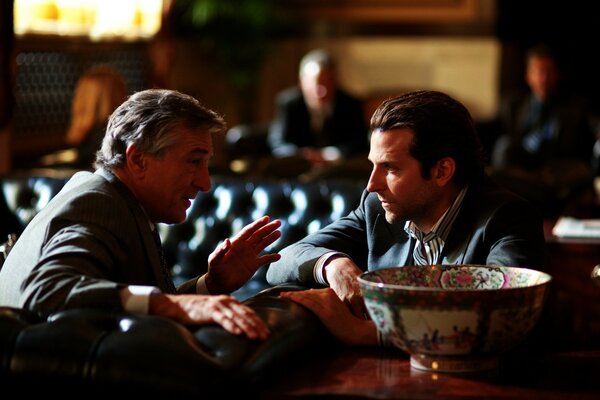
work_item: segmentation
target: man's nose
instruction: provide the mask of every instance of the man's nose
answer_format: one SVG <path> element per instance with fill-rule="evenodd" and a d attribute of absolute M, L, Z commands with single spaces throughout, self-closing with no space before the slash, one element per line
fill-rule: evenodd
<path fill-rule="evenodd" d="M 367 183 L 367 191 L 372 192 L 376 192 L 380 190 L 381 189 L 380 176 L 378 170 L 374 167 L 370 175 L 369 179 Z"/>
<path fill-rule="evenodd" d="M 196 174 L 193 182 L 194 186 L 205 192 L 210 190 L 212 186 L 210 175 L 208 168 L 201 168 Z"/>

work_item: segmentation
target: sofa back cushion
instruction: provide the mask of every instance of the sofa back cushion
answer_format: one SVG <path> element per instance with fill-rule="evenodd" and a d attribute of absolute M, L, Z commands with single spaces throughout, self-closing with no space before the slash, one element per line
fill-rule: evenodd
<path fill-rule="evenodd" d="M 185 222 L 173 225 L 160 224 L 159 229 L 168 263 L 172 266 L 172 272 L 176 285 L 207 271 L 208 256 L 221 241 L 235 234 L 251 221 L 265 215 L 282 220 L 282 237 L 267 250 L 275 252 L 348 213 L 357 206 L 365 185 L 364 181 L 339 178 L 307 182 L 296 180 L 281 180 L 259 179 L 250 181 L 234 176 L 214 176 L 212 189 L 207 192 L 200 192 L 192 203 Z M 1 220 L 5 230 L 19 234 L 31 220 L 61 189 L 69 177 L 27 176 L 0 179 L 0 213 L 8 217 Z M 241 289 L 233 294 L 242 300 L 268 287 L 265 277 L 266 265 Z M 6 221 L 14 221 L 9 226 Z M 5 238 L 0 238 L 0 243 L 4 242 Z"/>

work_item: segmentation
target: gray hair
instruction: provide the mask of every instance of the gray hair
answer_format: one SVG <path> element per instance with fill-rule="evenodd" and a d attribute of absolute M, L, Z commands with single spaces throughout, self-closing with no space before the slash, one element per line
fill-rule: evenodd
<path fill-rule="evenodd" d="M 300 62 L 299 69 L 299 75 L 302 75 L 305 71 L 308 64 L 314 63 L 321 67 L 331 68 L 331 69 L 335 68 L 335 61 L 333 57 L 326 50 L 322 49 L 316 49 L 311 51 L 304 55 Z"/>
<path fill-rule="evenodd" d="M 221 133 L 225 131 L 226 125 L 223 118 L 215 112 L 205 107 L 194 97 L 173 90 L 159 89 L 148 89 L 133 94 L 114 111 L 109 119 L 106 131 L 101 148 L 96 155 L 95 167 L 111 170 L 121 167 L 125 165 L 127 147 L 132 144 L 136 145 L 140 151 L 159 157 L 165 149 L 172 145 L 183 127 L 194 130 L 200 129 L 212 133 Z"/>

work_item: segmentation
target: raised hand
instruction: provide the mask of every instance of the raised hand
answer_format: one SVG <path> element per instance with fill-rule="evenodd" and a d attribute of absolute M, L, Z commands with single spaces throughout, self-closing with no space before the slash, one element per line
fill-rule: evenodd
<path fill-rule="evenodd" d="M 234 237 L 226 240 L 210 254 L 208 261 L 208 271 L 205 278 L 206 286 L 211 294 L 230 293 L 240 287 L 250 279 L 259 267 L 278 260 L 281 256 L 277 253 L 269 253 L 263 254 L 264 249 L 281 237 L 281 233 L 278 229 L 281 225 L 281 220 L 271 220 L 267 215 L 247 225 Z"/>

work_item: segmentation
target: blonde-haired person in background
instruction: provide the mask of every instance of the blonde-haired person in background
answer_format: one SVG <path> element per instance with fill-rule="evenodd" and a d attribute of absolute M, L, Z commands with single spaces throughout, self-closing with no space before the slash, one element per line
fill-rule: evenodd
<path fill-rule="evenodd" d="M 91 169 L 96 153 L 100 148 L 105 131 L 107 122 L 112 112 L 126 99 L 128 91 L 125 79 L 122 74 L 111 66 L 106 64 L 100 64 L 90 68 L 80 76 L 76 84 L 71 102 L 71 110 L 69 126 L 65 138 L 65 149 L 42 157 L 41 162 L 42 166 L 66 166 L 78 169 Z"/>
<path fill-rule="evenodd" d="M 91 168 L 96 154 L 100 147 L 105 132 L 107 120 L 111 114 L 125 99 L 127 95 L 127 87 L 124 77 L 116 70 L 108 65 L 99 65 L 90 69 L 80 77 L 76 85 L 72 101 L 70 125 L 66 135 L 67 144 L 77 149 L 75 164 L 84 168 Z"/>

